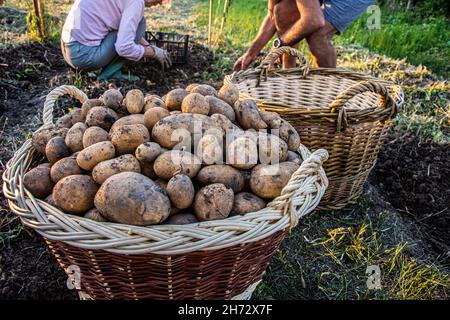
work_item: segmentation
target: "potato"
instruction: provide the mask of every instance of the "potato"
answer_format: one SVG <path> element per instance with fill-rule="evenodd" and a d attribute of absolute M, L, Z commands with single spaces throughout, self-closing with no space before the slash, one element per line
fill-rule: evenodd
<path fill-rule="evenodd" d="M 124 125 L 114 130 L 111 135 L 111 141 L 116 149 L 117 154 L 121 155 L 127 153 L 134 154 L 137 147 L 143 143 L 150 140 L 150 136 L 149 132 L 145 126 L 140 124 L 136 124 L 134 125 Z"/>
<path fill-rule="evenodd" d="M 237 100 L 238 102 L 239 96 L 239 90 L 235 85 L 231 84 L 224 84 L 220 89 L 218 93 L 218 97 L 232 106 L 234 105 Z"/>
<path fill-rule="evenodd" d="M 160 145 L 154 142 L 145 142 L 137 147 L 135 154 L 137 159 L 142 162 L 149 163 L 153 163 L 158 156 L 163 152 L 164 152 L 164 149 L 160 147 Z"/>
<path fill-rule="evenodd" d="M 169 216 L 171 208 L 170 200 L 152 180 L 139 173 L 131 172 L 123 172 L 112 176 L 105 181 L 100 188 L 95 197 L 95 206 L 105 218 L 111 221 L 125 224 L 138 225 L 142 226 L 161 223 Z"/>
<path fill-rule="evenodd" d="M 149 163 L 140 161 L 139 163 L 140 165 L 141 170 L 141 174 L 142 174 L 151 179 L 154 180 L 158 179 L 158 177 L 154 171 L 154 167 L 153 169 L 154 163 Z"/>
<path fill-rule="evenodd" d="M 147 128 L 147 129 L 151 131 L 154 125 L 160 120 L 170 115 L 170 113 L 167 109 L 159 107 L 154 107 L 145 112 L 144 117 L 144 124 Z"/>
<path fill-rule="evenodd" d="M 81 214 L 93 208 L 94 204 L 94 198 L 98 189 L 97 185 L 91 177 L 86 175 L 73 175 L 62 178 L 55 186 L 52 193 L 53 199 L 57 207 L 58 207 L 65 212 L 71 214 Z"/>
<path fill-rule="evenodd" d="M 83 116 L 83 121 L 86 119 L 87 115 L 92 108 L 98 106 L 103 106 L 103 104 L 101 100 L 99 99 L 87 99 L 83 104 L 81 108 L 82 118 Z"/>
<path fill-rule="evenodd" d="M 199 183 L 203 186 L 218 183 L 224 184 L 227 187 L 232 189 L 235 193 L 241 191 L 244 187 L 244 177 L 240 171 L 228 165 L 210 165 L 202 168 L 198 173 L 196 178 Z"/>
<path fill-rule="evenodd" d="M 227 133 L 227 132 L 236 130 L 237 131 L 243 131 L 243 130 L 229 120 L 229 118 L 222 114 L 221 114 L 215 113 L 217 114 L 212 114 L 210 117 L 213 121 Z"/>
<path fill-rule="evenodd" d="M 121 172 L 134 172 L 141 173 L 141 168 L 139 162 L 133 155 L 129 154 L 125 154 L 116 158 L 108 160 L 103 161 L 99 163 L 93 168 L 92 173 L 93 178 L 96 183 L 101 184 L 108 178 L 113 175 L 117 174 Z"/>
<path fill-rule="evenodd" d="M 170 216 L 166 221 L 165 219 L 164 224 L 182 225 L 194 223 L 198 223 L 199 222 L 195 215 L 194 215 L 190 213 L 177 213 L 177 214 Z"/>
<path fill-rule="evenodd" d="M 47 162 L 46 163 L 42 163 L 37 166 L 38 167 L 42 167 L 50 169 L 52 165 L 51 163 Z"/>
<path fill-rule="evenodd" d="M 86 148 L 96 143 L 109 140 L 108 139 L 108 132 L 103 129 L 99 127 L 93 126 L 95 127 L 90 127 L 86 129 L 83 135 L 82 142 L 84 148 Z"/>
<path fill-rule="evenodd" d="M 71 115 L 72 120 L 73 124 L 77 123 L 78 122 L 84 122 L 84 118 L 83 117 L 81 108 L 74 107 L 69 114 Z"/>
<path fill-rule="evenodd" d="M 292 175 L 300 166 L 292 162 L 282 162 L 282 163 L 270 165 L 262 164 L 257 165 L 251 172 L 250 185 L 252 192 L 259 197 L 266 199 L 272 199 L 280 195 L 283 188 L 289 181 Z"/>
<path fill-rule="evenodd" d="M 55 183 L 56 183 L 63 178 L 72 175 L 79 175 L 84 173 L 83 169 L 79 167 L 77 162 L 76 160 L 76 156 L 71 156 L 62 159 L 58 161 L 51 167 L 50 174 L 51 180 Z"/>
<path fill-rule="evenodd" d="M 278 113 L 270 111 L 262 110 L 260 111 L 259 112 L 261 117 L 266 124 L 271 128 L 272 128 L 273 121 L 280 119 L 281 119 L 280 115 Z"/>
<path fill-rule="evenodd" d="M 56 162 L 61 159 L 70 155 L 69 149 L 65 143 L 65 139 L 61 137 L 53 137 L 53 138 L 49 140 L 46 146 L 46 156 L 47 158 L 50 162 L 52 164 Z"/>
<path fill-rule="evenodd" d="M 287 161 L 292 162 L 298 165 L 299 165 L 303 162 L 301 157 L 300 156 L 297 152 L 294 152 L 289 150 L 287 154 L 286 162 Z"/>
<path fill-rule="evenodd" d="M 231 211 L 233 206 L 234 196 L 232 189 L 227 187 L 223 184 L 218 183 L 216 184 L 212 184 L 204 187 L 199 190 L 195 197 L 193 207 L 197 218 L 201 221 L 216 220 L 223 219 L 227 218 Z"/>
<path fill-rule="evenodd" d="M 209 105 L 209 114 L 210 116 L 214 114 L 221 114 L 225 116 L 232 122 L 234 122 L 236 117 L 235 114 L 234 109 L 228 104 L 222 100 L 213 96 L 207 96 L 205 98 Z"/>
<path fill-rule="evenodd" d="M 204 84 L 200 84 L 198 85 L 193 87 L 190 91 L 192 93 L 196 93 L 200 94 L 204 96 L 217 96 L 218 94 L 216 89 L 209 85 Z"/>
<path fill-rule="evenodd" d="M 68 128 L 69 129 L 71 128 L 73 124 L 72 115 L 70 114 L 65 114 L 65 115 L 61 117 L 57 120 L 55 124 L 60 127 Z"/>
<path fill-rule="evenodd" d="M 141 112 L 143 110 L 144 106 L 144 95 L 141 90 L 137 89 L 133 89 L 129 91 L 128 91 L 123 102 L 125 106 L 130 114 L 137 114 Z"/>
<path fill-rule="evenodd" d="M 203 164 L 209 165 L 214 164 L 219 164 L 223 163 L 223 140 L 214 135 L 207 134 L 202 137 L 199 141 L 197 148 L 197 154 L 200 158 Z"/>
<path fill-rule="evenodd" d="M 104 105 L 105 106 L 117 112 L 123 111 L 124 109 L 122 105 L 123 100 L 123 96 L 119 90 L 114 88 L 108 90 L 104 92 L 100 99 Z"/>
<path fill-rule="evenodd" d="M 193 84 L 189 84 L 185 89 L 190 92 L 192 92 L 192 90 L 196 87 L 200 85 L 201 84 L 195 83 L 191 83 Z"/>
<path fill-rule="evenodd" d="M 164 102 L 160 97 L 153 95 L 145 97 L 144 108 L 144 113 L 150 109 L 156 107 L 167 109 Z"/>
<path fill-rule="evenodd" d="M 154 163 L 154 170 L 157 175 L 164 180 L 168 180 L 172 178 L 175 174 L 180 173 L 187 175 L 190 179 L 196 176 L 201 167 L 201 163 L 199 159 L 193 154 L 189 152 L 185 151 L 177 150 L 170 150 L 172 151 L 167 151 L 158 156 Z"/>
<path fill-rule="evenodd" d="M 117 128 L 122 126 L 125 125 L 141 124 L 144 125 L 144 115 L 142 114 L 134 114 L 126 116 L 125 116 L 117 120 L 113 125 L 110 130 L 111 131 L 112 131 Z"/>
<path fill-rule="evenodd" d="M 73 153 L 79 151 L 83 149 L 83 141 L 82 143 L 84 133 L 87 128 L 85 124 L 81 122 L 79 122 L 75 124 L 69 129 L 65 138 L 65 143 L 69 149 L 71 153 Z"/>
<path fill-rule="evenodd" d="M 118 116 L 116 112 L 108 108 L 102 107 L 94 107 L 88 112 L 85 124 L 89 127 L 95 126 L 100 127 L 105 130 L 109 130 L 116 121 L 118 120 Z"/>
<path fill-rule="evenodd" d="M 264 200 L 253 194 L 248 192 L 242 192 L 235 195 L 234 200 L 233 207 L 231 213 L 234 215 L 242 215 L 246 213 L 255 212 L 264 208 L 265 208 L 266 204 Z"/>
<path fill-rule="evenodd" d="M 185 113 L 192 113 L 199 114 L 208 115 L 210 110 L 209 104 L 203 95 L 202 95 L 198 93 L 190 93 L 183 99 L 181 107 L 181 111 Z"/>
<path fill-rule="evenodd" d="M 163 100 L 168 110 L 172 111 L 177 110 L 181 110 L 181 105 L 183 100 L 189 93 L 187 90 L 183 89 L 176 89 L 169 91 L 166 95 L 164 100 Z"/>
<path fill-rule="evenodd" d="M 233 139 L 227 139 L 227 163 L 231 165 L 236 168 L 245 170 L 250 169 L 255 166 L 258 162 L 258 150 L 257 143 L 251 135 L 247 134 L 242 134 L 237 136 Z"/>
<path fill-rule="evenodd" d="M 259 162 L 263 164 L 271 164 L 278 163 L 283 161 L 287 158 L 287 154 L 288 148 L 286 142 L 281 139 L 277 136 L 270 134 L 262 132 L 258 132 L 258 140 L 259 158 Z"/>
<path fill-rule="evenodd" d="M 281 139 L 282 139 L 287 143 L 288 147 L 289 150 L 293 151 L 297 151 L 300 146 L 301 142 L 300 137 L 298 133 L 294 127 L 287 121 L 283 119 L 281 119 L 280 126 L 275 129 L 279 129 L 279 134 Z"/>
<path fill-rule="evenodd" d="M 78 166 L 85 170 L 90 171 L 100 162 L 114 158 L 115 154 L 115 148 L 113 144 L 109 141 L 102 141 L 104 142 L 99 142 L 88 147 L 79 152 L 76 158 Z"/>
<path fill-rule="evenodd" d="M 237 101 L 234 106 L 235 111 L 237 119 L 239 123 L 243 129 L 256 129 L 254 130 L 264 129 L 268 127 L 266 123 L 262 119 L 259 113 L 256 102 L 250 99 L 246 99 L 241 101 Z"/>
<path fill-rule="evenodd" d="M 51 138 L 58 136 L 65 138 L 67 134 L 68 130 L 67 128 L 57 126 L 52 124 L 46 127 L 35 132 L 32 136 L 32 145 L 36 151 L 37 150 L 40 154 L 45 154 L 46 145 Z"/>
<path fill-rule="evenodd" d="M 85 213 L 84 217 L 88 219 L 90 219 L 99 222 L 107 222 L 108 220 L 102 216 L 99 210 L 95 208 L 92 209 Z"/>
<path fill-rule="evenodd" d="M 193 202 L 195 194 L 194 186 L 191 180 L 187 175 L 181 174 L 177 174 L 168 181 L 166 189 L 167 194 L 172 203 L 176 208 L 180 209 L 184 209 L 189 207 Z"/>
<path fill-rule="evenodd" d="M 37 198 L 41 198 L 41 199 L 45 198 L 52 192 L 53 184 L 50 177 L 50 169 L 45 167 L 37 167 L 32 169 L 25 174 L 23 178 L 23 183 L 26 189 L 27 189 Z"/>
<path fill-rule="evenodd" d="M 209 117 L 205 115 L 185 113 L 171 115 L 162 119 L 157 123 L 154 126 L 152 130 L 152 139 L 164 148 L 172 149 L 181 143 L 186 146 L 190 147 L 193 140 L 193 134 L 196 133 L 200 134 L 205 133 L 214 134 L 221 138 L 225 132 Z"/>

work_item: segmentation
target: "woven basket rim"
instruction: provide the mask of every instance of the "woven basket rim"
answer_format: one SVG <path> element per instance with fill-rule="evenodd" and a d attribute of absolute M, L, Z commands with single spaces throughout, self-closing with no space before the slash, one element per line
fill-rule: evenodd
<path fill-rule="evenodd" d="M 314 210 L 325 192 L 328 182 L 322 164 L 328 157 L 328 151 L 321 149 L 311 153 L 305 146 L 301 145 L 298 152 L 304 161 L 283 189 L 280 196 L 274 199 L 264 209 L 241 216 L 235 216 L 222 220 L 208 221 L 186 225 L 168 225 L 136 226 L 106 222 L 98 222 L 81 217 L 67 214 L 40 199 L 35 198 L 24 186 L 22 182 L 23 176 L 35 158 L 36 152 L 32 146 L 31 140 L 27 140 L 15 153 L 7 165 L 3 177 L 3 191 L 12 211 L 19 216 L 23 224 L 35 230 L 46 238 L 67 243 L 76 247 L 93 250 L 99 249 L 122 254 L 135 254 L 152 253 L 168 255 L 219 249 L 263 239 L 281 230 L 296 227 L 298 219 Z M 52 111 L 57 98 L 64 94 L 69 94 L 84 102 L 88 97 L 74 86 L 61 86 L 50 92 L 44 104 L 44 127 L 52 123 Z"/>

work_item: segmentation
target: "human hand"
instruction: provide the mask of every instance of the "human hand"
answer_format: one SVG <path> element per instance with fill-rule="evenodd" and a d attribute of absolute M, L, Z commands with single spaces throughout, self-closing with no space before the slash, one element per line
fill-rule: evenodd
<path fill-rule="evenodd" d="M 170 59 L 169 55 L 166 50 L 160 48 L 156 46 L 149 46 L 152 50 L 153 48 L 153 53 L 150 57 L 158 61 L 164 70 L 170 68 L 172 65 L 171 59 Z"/>
<path fill-rule="evenodd" d="M 244 70 L 248 68 L 250 64 L 254 61 L 255 57 L 256 56 L 247 52 L 246 53 L 239 58 L 238 58 L 233 67 L 233 71 L 235 71 Z"/>

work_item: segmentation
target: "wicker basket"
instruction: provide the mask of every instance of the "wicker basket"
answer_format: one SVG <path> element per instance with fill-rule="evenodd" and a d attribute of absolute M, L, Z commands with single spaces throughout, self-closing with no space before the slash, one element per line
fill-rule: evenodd
<path fill-rule="evenodd" d="M 283 47 L 270 52 L 259 67 L 233 73 L 225 78 L 225 82 L 232 82 L 239 87 L 241 98 L 248 98 L 256 100 L 260 108 L 276 112 L 291 123 L 299 133 L 303 144 L 311 150 L 323 148 L 329 151 L 329 158 L 324 166 L 329 182 L 329 187 L 317 209 L 326 210 L 340 209 L 355 201 L 362 192 L 363 185 L 375 163 L 379 150 L 396 114 L 403 103 L 403 93 L 401 88 L 391 83 L 362 74 L 338 69 L 310 68 L 306 59 L 299 51 L 288 47 Z M 269 68 L 282 52 L 298 57 L 301 66 L 295 68 L 282 70 Z"/>
<path fill-rule="evenodd" d="M 216 221 L 203 222 L 189 225 L 160 225 L 144 227 L 111 223 L 103 223 L 64 213 L 43 201 L 35 198 L 23 185 L 22 180 L 29 167 L 37 164 L 40 159 L 32 146 L 31 141 L 27 140 L 8 163 L 3 176 L 3 190 L 12 211 L 18 215 L 24 225 L 35 230 L 43 237 L 59 263 L 69 275 L 79 267 L 81 277 L 80 290 L 85 296 L 96 299 L 248 299 L 261 279 L 272 256 L 290 229 L 296 225 L 299 218 L 315 209 L 324 193 L 328 182 L 321 164 L 329 156 L 325 150 L 318 150 L 312 154 L 302 145 L 299 151 L 304 160 L 280 195 L 260 211 Z M 66 93 L 76 97 L 82 102 L 88 97 L 73 86 L 63 86 L 52 91 L 47 97 L 44 107 L 44 126 L 51 124 L 53 107 L 57 98 Z"/>

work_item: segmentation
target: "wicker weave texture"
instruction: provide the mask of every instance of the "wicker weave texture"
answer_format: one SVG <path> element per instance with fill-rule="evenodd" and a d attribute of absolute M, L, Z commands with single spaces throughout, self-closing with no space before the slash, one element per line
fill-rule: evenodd
<path fill-rule="evenodd" d="M 324 147 L 329 153 L 329 158 L 324 167 L 330 182 L 327 191 L 317 209 L 328 210 L 339 209 L 356 200 L 362 192 L 363 185 L 375 163 L 379 150 L 399 108 L 403 103 L 403 93 L 401 88 L 391 83 L 362 74 L 338 69 L 310 68 L 304 57 L 295 49 L 283 47 L 270 53 L 258 68 L 237 72 L 225 78 L 225 82 L 232 82 L 239 87 L 241 98 L 255 99 L 261 109 L 277 112 L 294 126 L 299 133 L 303 144 L 313 151 Z M 266 68 L 282 53 L 288 53 L 298 57 L 301 63 L 297 68 L 281 70 Z"/>
<path fill-rule="evenodd" d="M 19 216 L 24 225 L 33 229 L 43 236 L 55 257 L 69 275 L 69 266 L 79 266 L 81 274 L 81 289 L 95 299 L 227 299 L 247 293 L 262 276 L 272 256 L 288 231 L 297 225 L 299 219 L 315 209 L 325 192 L 329 182 L 321 165 L 328 157 L 327 151 L 320 149 L 311 154 L 305 146 L 300 146 L 299 153 L 304 161 L 277 198 L 270 202 L 263 210 L 221 220 L 209 221 L 186 225 L 159 225 L 143 227 L 106 222 L 98 222 L 77 216 L 69 215 L 41 200 L 34 197 L 22 184 L 23 177 L 30 167 L 41 159 L 28 139 L 16 152 L 9 162 L 3 175 L 3 191 L 12 211 Z M 52 123 L 52 113 L 56 100 L 60 95 L 69 94 L 83 101 L 87 98 L 82 92 L 72 86 L 62 86 L 51 92 L 44 104 L 44 127 Z"/>

